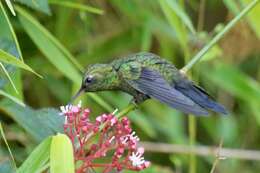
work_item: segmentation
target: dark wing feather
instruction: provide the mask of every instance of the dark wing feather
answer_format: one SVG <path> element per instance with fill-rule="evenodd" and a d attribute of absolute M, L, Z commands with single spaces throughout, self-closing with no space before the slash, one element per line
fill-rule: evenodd
<path fill-rule="evenodd" d="M 203 89 L 197 86 L 190 81 L 184 81 L 176 84 L 175 87 L 177 90 L 181 92 L 188 97 L 189 97 L 195 102 L 201 106 L 201 107 L 209 109 L 218 113 L 225 114 L 227 114 L 228 113 L 226 109 L 220 104 L 214 101 L 210 95 Z"/>
<path fill-rule="evenodd" d="M 144 68 L 143 68 L 140 76 L 139 79 L 135 80 L 127 81 L 130 85 L 139 91 L 166 104 L 183 112 L 187 113 L 191 113 L 197 115 L 206 115 L 208 114 L 207 110 L 204 109 L 189 98 L 174 88 L 169 85 L 165 80 L 158 72 Z"/>

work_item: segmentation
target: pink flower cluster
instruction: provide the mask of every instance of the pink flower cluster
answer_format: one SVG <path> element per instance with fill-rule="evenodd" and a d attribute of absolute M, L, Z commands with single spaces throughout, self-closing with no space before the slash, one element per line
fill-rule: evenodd
<path fill-rule="evenodd" d="M 93 123 L 89 118 L 90 114 L 90 109 L 82 109 L 80 104 L 76 106 L 71 105 L 61 106 L 61 114 L 65 116 L 64 131 L 69 137 L 72 142 L 74 150 L 74 156 L 76 164 L 76 172 L 79 173 L 88 172 L 88 170 L 96 168 L 101 169 L 103 173 L 108 173 L 112 171 L 120 172 L 124 169 L 138 171 L 149 167 L 150 162 L 145 160 L 143 156 L 144 152 L 144 148 L 137 146 L 139 139 L 130 126 L 130 122 L 127 117 L 124 117 L 119 120 L 113 113 L 109 114 L 103 114 L 97 117 Z"/>

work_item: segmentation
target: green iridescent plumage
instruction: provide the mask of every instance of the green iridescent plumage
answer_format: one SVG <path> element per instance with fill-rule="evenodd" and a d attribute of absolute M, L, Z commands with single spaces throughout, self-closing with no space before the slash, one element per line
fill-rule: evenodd
<path fill-rule="evenodd" d="M 108 64 L 95 64 L 88 67 L 83 78 L 82 85 L 80 91 L 91 92 L 109 90 L 120 90 L 128 93 L 132 95 L 136 103 L 140 103 L 150 98 L 156 99 L 170 106 L 186 113 L 192 113 L 197 115 L 208 114 L 208 109 L 217 112 L 225 114 L 227 113 L 224 107 L 212 100 L 208 94 L 201 88 L 197 86 L 191 81 L 186 78 L 175 66 L 168 61 L 152 53 L 138 53 L 123 58 L 117 59 Z"/>

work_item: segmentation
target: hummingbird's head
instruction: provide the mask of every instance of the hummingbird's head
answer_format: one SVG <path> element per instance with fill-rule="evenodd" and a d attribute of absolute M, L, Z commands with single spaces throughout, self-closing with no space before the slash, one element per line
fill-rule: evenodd
<path fill-rule="evenodd" d="M 84 88 L 84 91 L 87 92 L 91 92 L 107 90 L 114 89 L 118 84 L 118 76 L 116 71 L 111 64 L 95 64 L 94 65 L 90 65 L 87 69 L 84 75 L 82 82 L 82 88 Z"/>
<path fill-rule="evenodd" d="M 82 84 L 80 89 L 77 93 L 72 99 L 73 100 L 77 97 L 83 92 L 91 92 L 108 90 L 112 90 L 117 88 L 119 84 L 119 79 L 116 71 L 111 64 L 96 64 L 88 66 L 88 67 L 84 75 L 82 80 Z"/>

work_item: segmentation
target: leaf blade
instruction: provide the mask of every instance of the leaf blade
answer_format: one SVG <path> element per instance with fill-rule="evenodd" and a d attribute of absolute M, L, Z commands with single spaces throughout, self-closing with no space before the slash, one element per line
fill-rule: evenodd
<path fill-rule="evenodd" d="M 73 149 L 72 144 L 70 140 L 66 135 L 62 134 L 57 134 L 59 135 L 54 136 L 52 140 L 50 151 L 50 172 L 53 173 L 59 173 L 63 172 L 70 173 L 74 173 L 75 168 L 74 164 Z"/>
<path fill-rule="evenodd" d="M 18 2 L 27 6 L 31 8 L 42 12 L 46 14 L 50 15 L 51 13 L 48 3 L 48 0 L 17 0 Z"/>
<path fill-rule="evenodd" d="M 64 6 L 65 7 L 77 9 L 82 10 L 88 12 L 94 13 L 96 14 L 100 14 L 100 15 L 104 13 L 104 11 L 100 9 L 98 9 L 94 7 L 79 3 L 68 1 L 61 0 L 63 1 L 57 0 L 49 0 L 49 3 L 56 5 Z"/>
<path fill-rule="evenodd" d="M 12 14 L 12 15 L 16 16 L 16 14 L 14 10 L 13 6 L 10 0 L 5 0 L 8 7 Z M 0 1 L 0 3 L 1 3 L 1 2 Z M 2 7 L 2 4 L 1 5 Z"/>
<path fill-rule="evenodd" d="M 2 95 L 8 98 L 18 104 L 24 107 L 26 105 L 24 103 L 15 97 L 14 97 L 7 93 L 2 90 L 0 90 L 0 95 Z"/>
<path fill-rule="evenodd" d="M 81 81 L 81 77 L 79 73 L 73 65 L 67 58 L 61 50 L 53 42 L 49 37 L 49 32 L 33 17 L 27 12 L 23 9 L 19 7 L 16 7 L 16 9 L 19 14 L 19 19 L 23 27 L 32 40 L 51 63 L 61 72 L 67 77 L 79 85 Z"/>
<path fill-rule="evenodd" d="M 186 14 L 182 8 L 177 2 L 176 0 L 166 0 L 166 2 L 169 6 L 175 13 L 183 22 L 189 29 L 194 35 L 195 31 L 195 30 L 191 21 L 187 14 Z"/>
<path fill-rule="evenodd" d="M 12 161 L 12 165 L 15 169 L 16 170 L 17 169 L 15 160 L 9 145 L 5 136 L 3 128 L 1 122 L 0 123 L 0 132 L 2 137 L 3 137 L 5 144 L 7 148 Z"/>
<path fill-rule="evenodd" d="M 17 94 L 18 92 L 18 91 L 13 81 L 8 72 L 2 63 L 0 63 L 0 65 L 1 67 L 8 79 L 14 89 Z"/>
<path fill-rule="evenodd" d="M 12 55 L 6 52 L 1 49 L 0 50 L 0 61 L 13 65 L 26 70 L 31 72 L 35 74 L 40 77 L 42 76 L 37 73 L 30 67 L 23 62 L 19 60 Z"/>
<path fill-rule="evenodd" d="M 37 146 L 29 156 L 18 169 L 17 173 L 34 173 L 38 171 L 36 170 L 39 170 L 48 162 L 50 154 L 50 148 L 52 140 L 52 137 L 47 137 L 42 143 Z"/>

